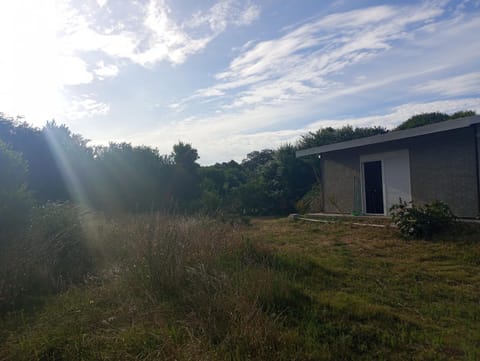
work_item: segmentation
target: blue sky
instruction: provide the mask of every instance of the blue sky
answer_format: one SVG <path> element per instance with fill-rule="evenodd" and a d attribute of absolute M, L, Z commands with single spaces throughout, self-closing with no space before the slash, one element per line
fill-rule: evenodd
<path fill-rule="evenodd" d="M 249 152 L 296 141 L 301 134 L 326 126 L 363 126 L 378 125 L 392 127 L 414 114 L 433 111 L 450 112 L 466 109 L 480 111 L 480 1 L 359 1 L 281 0 L 247 1 L 141 0 L 132 1 L 108 0 L 17 0 L 0 2 L 0 44 L 2 51 L 0 62 L 0 111 L 11 116 L 23 115 L 30 124 L 41 126 L 49 119 L 54 119 L 97 144 L 123 141 L 156 147 L 163 153 L 170 153 L 173 144 L 180 140 L 192 143 L 199 151 L 201 164 L 242 159 Z"/>

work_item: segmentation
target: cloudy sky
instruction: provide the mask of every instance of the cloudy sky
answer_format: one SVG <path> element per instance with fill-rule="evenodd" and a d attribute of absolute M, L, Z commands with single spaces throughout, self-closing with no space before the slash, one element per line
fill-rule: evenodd
<path fill-rule="evenodd" d="M 294 142 L 301 134 L 326 126 L 356 125 L 360 126 L 377 125 L 391 127 L 417 113 L 434 111 L 449 112 L 466 109 L 480 111 L 480 1 L 411 1 L 229 0 L 210 1 L 182 0 L 13 0 L 0 2 L 0 111 L 10 116 L 23 115 L 28 122 L 36 126 L 43 126 L 46 120 L 54 119 L 97 144 L 123 141 L 157 147 L 161 153 L 169 153 L 173 144 L 180 140 L 190 142 L 199 152 L 202 164 L 241 159 L 250 151 L 276 147 L 287 142 Z"/>

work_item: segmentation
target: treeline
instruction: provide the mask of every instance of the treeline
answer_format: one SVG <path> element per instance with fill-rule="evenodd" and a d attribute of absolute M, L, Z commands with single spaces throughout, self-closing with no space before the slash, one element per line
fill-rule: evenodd
<path fill-rule="evenodd" d="M 295 210 L 296 203 L 319 181 L 319 161 L 315 157 L 296 159 L 295 150 L 385 133 L 386 129 L 382 127 L 344 127 L 336 129 L 329 127 L 303 135 L 296 144 L 286 144 L 275 150 L 266 149 L 249 153 L 241 163 L 233 161 L 202 167 L 198 164 L 199 154 L 192 145 L 180 142 L 174 146 L 170 154 L 160 154 L 157 149 L 145 146 L 133 146 L 127 143 L 111 143 L 107 146 L 88 146 L 88 141 L 78 134 L 74 134 L 65 126 L 50 121 L 40 129 L 0 114 L 0 222 L 14 224 L 16 215 L 21 214 L 33 204 L 42 204 L 46 202 L 70 201 L 108 212 L 149 212 L 154 211 L 224 213 L 255 215 L 286 214 Z M 417 115 L 402 123 L 397 129 L 403 129 L 476 114 L 471 111 L 462 111 L 454 114 L 432 113 Z"/>
<path fill-rule="evenodd" d="M 137 212 L 168 211 L 185 213 L 198 211 L 210 213 L 219 212 L 254 215 L 281 214 L 294 210 L 295 201 L 310 189 L 315 180 L 315 173 L 311 161 L 295 158 L 296 146 L 286 144 L 276 150 L 265 150 L 252 152 L 240 163 L 233 161 L 202 167 L 198 163 L 198 151 L 189 144 L 181 142 L 173 146 L 171 154 L 160 154 L 157 149 L 145 146 L 133 146 L 127 143 L 111 143 L 107 146 L 89 146 L 84 138 L 71 132 L 66 126 L 49 122 L 41 129 L 35 128 L 23 122 L 2 116 L 0 120 L 1 185 L 0 204 L 20 204 L 71 201 L 109 212 Z M 8 213 L 12 206 L 4 206 L 2 213 Z"/>

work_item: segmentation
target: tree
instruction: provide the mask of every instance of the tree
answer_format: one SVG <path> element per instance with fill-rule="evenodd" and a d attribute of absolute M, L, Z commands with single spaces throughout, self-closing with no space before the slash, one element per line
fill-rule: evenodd
<path fill-rule="evenodd" d="M 246 170 L 238 163 L 233 160 L 229 162 L 219 163 L 212 166 L 208 166 L 199 168 L 199 173 L 201 180 L 201 208 L 209 212 L 215 212 L 220 210 L 227 213 L 232 213 L 241 208 L 238 207 L 237 196 L 236 190 L 241 186 L 247 182 L 247 177 Z"/>
<path fill-rule="evenodd" d="M 3 241 L 8 240 L 9 236 L 16 232 L 27 222 L 31 207 L 33 203 L 26 187 L 27 171 L 27 164 L 20 154 L 13 151 L 0 139 L 0 235 L 0 249 L 4 246 Z"/>
<path fill-rule="evenodd" d="M 475 111 L 469 110 L 465 111 L 458 111 L 450 115 L 449 119 L 455 119 L 467 117 L 473 116 L 477 115 Z"/>
<path fill-rule="evenodd" d="M 198 171 L 199 166 L 196 162 L 199 158 L 197 150 L 193 148 L 190 144 L 181 142 L 174 145 L 171 157 L 174 163 L 172 179 L 171 180 L 172 193 L 173 199 L 177 202 L 177 206 L 182 210 L 191 211 L 199 206 L 194 204 L 201 194 L 200 183 L 200 179 Z"/>
<path fill-rule="evenodd" d="M 309 148 L 317 146 L 321 146 L 365 137 L 386 133 L 387 129 L 379 126 L 371 127 L 358 127 L 354 128 L 349 125 L 338 128 L 334 128 L 330 127 L 322 128 L 315 132 L 310 132 L 305 135 L 302 135 L 300 141 L 296 144 L 299 149 Z"/>
<path fill-rule="evenodd" d="M 93 162 L 93 150 L 87 146 L 88 141 L 80 135 L 72 133 L 66 125 L 58 125 L 54 120 L 46 124 L 41 133 L 47 147 L 48 164 L 51 168 L 50 171 L 58 177 L 51 182 L 55 186 L 49 196 L 48 200 L 72 200 L 78 203 L 83 203 L 90 205 L 91 200 L 88 190 Z M 48 174 L 43 173 L 43 176 L 48 178 Z"/>
<path fill-rule="evenodd" d="M 31 127 L 27 123 L 21 122 L 21 118 L 13 119 L 0 114 L 0 138 L 13 150 L 20 153 L 29 166 L 29 171 L 27 175 L 27 182 L 32 193 L 37 200 L 42 201 L 72 200 L 72 181 L 74 176 L 76 184 L 84 186 L 88 176 L 88 170 L 93 160 L 91 148 L 87 147 L 87 141 L 79 135 L 74 134 L 64 125 L 57 125 L 55 121 L 50 122 L 42 129 Z"/>
<path fill-rule="evenodd" d="M 424 113 L 412 116 L 408 119 L 395 128 L 395 130 L 402 130 L 426 125 L 444 121 L 449 120 L 449 115 L 447 114 L 436 112 L 430 113 Z"/>
<path fill-rule="evenodd" d="M 179 141 L 179 143 L 173 146 L 173 151 L 171 155 L 173 159 L 175 164 L 182 167 L 186 169 L 193 169 L 198 167 L 198 164 L 196 162 L 199 158 L 197 150 L 193 148 L 190 144 Z"/>
<path fill-rule="evenodd" d="M 145 146 L 135 147 L 128 143 L 110 143 L 108 147 L 95 147 L 95 166 L 92 179 L 92 184 L 90 193 L 94 195 L 96 206 L 109 211 L 147 211 L 164 209 L 170 207 L 171 197 L 171 180 L 173 172 L 173 162 L 171 157 L 161 156 L 156 149 Z"/>
<path fill-rule="evenodd" d="M 411 117 L 405 121 L 395 128 L 395 130 L 402 130 L 432 124 L 449 120 L 453 119 L 457 119 L 465 117 L 477 115 L 475 111 L 468 110 L 466 111 L 459 111 L 450 115 L 443 113 L 438 112 L 426 113 L 415 115 Z"/>
<path fill-rule="evenodd" d="M 273 159 L 274 150 L 269 149 L 264 149 L 260 151 L 254 151 L 247 154 L 247 158 L 242 161 L 242 165 L 246 170 L 250 171 L 254 171 L 263 166 Z"/>
<path fill-rule="evenodd" d="M 275 176 L 273 178 L 274 184 L 279 190 L 281 196 L 277 203 L 277 210 L 282 213 L 293 212 L 295 203 L 306 193 L 307 193 L 315 182 L 315 176 L 314 169 L 305 159 L 296 157 L 296 148 L 290 144 L 285 144 L 275 151 L 275 160 L 278 165 Z"/>

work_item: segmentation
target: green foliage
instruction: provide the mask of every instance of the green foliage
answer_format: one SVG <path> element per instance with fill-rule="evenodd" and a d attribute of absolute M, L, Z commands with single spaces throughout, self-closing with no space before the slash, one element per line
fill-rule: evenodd
<path fill-rule="evenodd" d="M 8 148 L 5 143 L 0 140 L 0 236 L 0 252 L 10 239 L 17 233 L 22 233 L 22 229 L 28 221 L 29 212 L 33 202 L 29 193 L 26 188 L 27 166 L 21 155 Z"/>
<path fill-rule="evenodd" d="M 458 111 L 454 113 L 449 116 L 449 119 L 455 119 L 467 117 L 473 116 L 477 115 L 475 111 L 469 110 L 465 111 Z"/>
<path fill-rule="evenodd" d="M 447 114 L 436 112 L 431 113 L 426 113 L 415 115 L 413 116 L 396 127 L 396 130 L 402 130 L 426 125 L 444 121 L 449 120 L 449 115 Z"/>
<path fill-rule="evenodd" d="M 88 141 L 80 135 L 72 133 L 66 125 L 58 125 L 55 121 L 47 122 L 41 133 L 46 145 L 48 154 L 54 174 L 58 176 L 53 185 L 65 193 L 56 193 L 57 189 L 52 188 L 53 196 L 44 200 L 53 201 L 61 201 L 68 200 L 73 201 L 79 204 L 89 205 L 88 186 L 91 179 L 93 162 L 93 150 L 87 146 Z"/>
<path fill-rule="evenodd" d="M 25 182 L 34 198 L 41 203 L 48 201 L 70 201 L 112 213 L 161 211 L 186 213 L 205 212 L 209 214 L 238 214 L 261 215 L 286 214 L 295 210 L 295 205 L 306 209 L 310 206 L 299 201 L 314 185 L 320 182 L 320 159 L 314 157 L 296 158 L 295 151 L 301 148 L 325 145 L 385 133 L 386 129 L 382 127 L 357 127 L 347 126 L 337 129 L 329 127 L 304 135 L 296 145 L 286 144 L 276 149 L 266 149 L 250 152 L 240 164 L 234 161 L 202 167 L 197 162 L 199 158 L 198 152 L 191 144 L 179 142 L 173 146 L 173 151 L 168 155 L 160 155 L 157 149 L 145 146 L 133 146 L 127 143 L 112 143 L 106 147 L 89 147 L 86 139 L 72 132 L 64 125 L 49 121 L 43 129 L 33 128 L 19 119 L 13 119 L 0 115 L 0 139 L 12 150 L 21 154 L 28 166 Z M 441 120 L 473 115 L 473 111 L 462 111 L 449 116 L 438 113 L 426 114 L 414 117 L 398 128 L 421 125 Z"/>
<path fill-rule="evenodd" d="M 95 149 L 95 155 L 93 172 L 90 179 L 89 186 L 92 203 L 98 208 L 114 212 L 143 212 L 155 210 L 168 209 L 172 203 L 172 192 L 173 160 L 169 157 L 159 155 L 158 150 L 143 146 L 135 147 L 127 143 L 110 143 L 108 147 L 99 147 Z"/>
<path fill-rule="evenodd" d="M 191 144 L 180 142 L 173 146 L 173 151 L 171 156 L 173 159 L 175 164 L 184 168 L 189 169 L 198 167 L 198 164 L 196 162 L 199 158 L 197 150 L 192 147 Z"/>
<path fill-rule="evenodd" d="M 68 204 L 59 204 L 50 203 L 34 209 L 28 228 L 28 232 L 22 235 L 17 234 L 13 242 L 3 249 L 0 259 L 0 311 L 29 305 L 41 296 L 58 292 L 64 290 L 71 284 L 81 283 L 93 269 L 93 260 L 89 246 L 92 241 L 92 234 L 88 234 L 89 225 L 87 221 L 88 216 L 85 210 Z"/>
<path fill-rule="evenodd" d="M 204 192 L 203 199 L 210 204 L 221 208 L 222 212 L 253 215 L 286 214 L 294 210 L 294 204 L 311 186 L 315 179 L 315 175 L 312 166 L 303 159 L 296 158 L 295 152 L 297 148 L 287 143 L 276 150 L 266 149 L 249 153 L 240 165 L 233 161 L 208 167 L 202 167 L 200 173 L 202 180 L 201 188 Z"/>
<path fill-rule="evenodd" d="M 246 170 L 250 171 L 254 171 L 259 168 L 266 165 L 266 164 L 274 159 L 274 151 L 270 149 L 264 149 L 260 151 L 255 151 L 248 153 L 246 158 L 242 161 L 242 165 Z"/>
<path fill-rule="evenodd" d="M 85 187 L 86 181 L 89 177 L 92 158 L 91 149 L 87 147 L 87 141 L 80 136 L 72 133 L 66 126 L 50 122 L 42 129 L 34 128 L 16 119 L 8 118 L 0 114 L 0 138 L 13 150 L 21 154 L 28 165 L 28 172 L 26 181 L 34 197 L 40 201 L 73 200 L 74 196 L 71 182 L 74 178 L 77 186 Z"/>
<path fill-rule="evenodd" d="M 315 179 L 315 175 L 311 166 L 303 159 L 295 158 L 296 147 L 289 144 L 285 144 L 273 152 L 269 151 L 263 151 L 264 154 L 258 154 L 254 157 L 249 158 L 245 163 L 250 167 L 249 186 L 243 193 L 244 199 L 251 205 L 250 209 L 255 208 L 259 214 L 285 214 L 294 210 L 295 203 L 302 195 L 308 191 Z M 251 166 L 253 158 L 257 160 L 255 168 Z M 254 199 L 257 199 L 256 207 L 253 207 L 254 203 Z"/>
<path fill-rule="evenodd" d="M 378 126 L 374 127 L 353 127 L 349 125 L 338 128 L 334 128 L 330 127 L 322 128 L 315 132 L 310 132 L 306 135 L 302 135 L 300 140 L 298 143 L 298 148 L 301 149 L 331 144 L 375 135 L 387 133 L 387 130 L 383 127 Z"/>
<path fill-rule="evenodd" d="M 272 179 L 271 189 L 275 190 L 277 195 L 276 208 L 283 213 L 288 213 L 293 211 L 297 200 L 301 198 L 304 194 L 308 192 L 315 180 L 314 168 L 308 163 L 301 159 L 296 158 L 296 147 L 287 144 L 280 147 L 275 153 L 275 159 L 278 165 L 275 173 Z"/>
<path fill-rule="evenodd" d="M 432 124 L 439 122 L 471 116 L 477 115 L 474 111 L 459 111 L 450 115 L 443 113 L 436 112 L 428 113 L 424 113 L 413 116 L 396 127 L 395 130 L 402 130 Z"/>
<path fill-rule="evenodd" d="M 402 201 L 400 203 L 392 206 L 390 212 L 393 221 L 398 227 L 402 236 L 408 239 L 418 239 L 420 238 L 429 239 L 435 234 L 447 229 L 453 225 L 456 217 L 455 217 L 446 203 L 436 201 L 420 206 Z"/>

